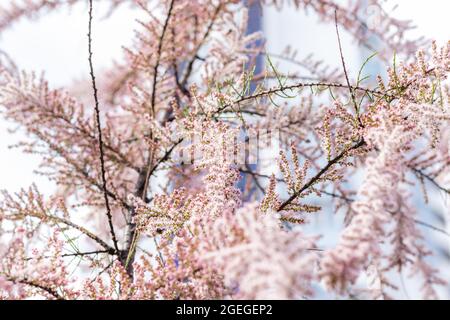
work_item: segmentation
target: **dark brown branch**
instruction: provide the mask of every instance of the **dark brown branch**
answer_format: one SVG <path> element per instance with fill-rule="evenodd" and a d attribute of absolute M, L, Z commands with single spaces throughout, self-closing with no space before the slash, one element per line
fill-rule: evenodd
<path fill-rule="evenodd" d="M 105 253 L 107 254 L 112 253 L 108 250 L 95 250 L 97 251 L 81 252 L 76 252 L 72 253 L 62 254 L 61 257 L 74 257 L 79 256 L 96 255 Z"/>
<path fill-rule="evenodd" d="M 450 237 L 450 233 L 443 229 L 418 219 L 412 219 L 417 224 L 435 231 L 443 234 Z M 331 197 L 340 199 L 345 201 L 350 204 L 355 201 L 354 199 L 346 196 L 322 190 L 320 190 L 320 193 Z M 449 191 L 441 186 L 432 178 L 417 169 L 413 168 L 411 169 L 427 179 L 440 189 L 447 192 Z M 256 178 L 257 177 L 268 179 L 270 179 L 271 176 L 254 172 L 248 168 L 246 169 L 240 169 L 240 172 L 244 173 L 249 174 Z M 279 182 L 285 183 L 285 179 L 275 179 Z M 264 190 L 263 193 L 264 195 Z"/>
<path fill-rule="evenodd" d="M 121 258 L 126 266 L 128 274 L 132 277 L 132 265 L 130 262 L 134 256 L 134 252 L 130 252 L 135 249 L 133 249 L 133 241 L 138 241 L 134 238 L 136 238 L 136 224 L 130 220 L 134 214 L 134 208 L 130 212 L 130 218 L 127 224 L 126 236 L 127 240 L 126 242 L 125 249 L 122 253 Z M 169 159 L 172 153 L 176 146 L 182 143 L 183 139 L 180 139 L 173 144 L 158 161 L 154 166 L 148 168 L 148 171 L 141 174 L 138 180 L 135 195 L 139 196 L 141 193 L 143 197 L 142 199 L 144 202 L 148 202 L 146 196 L 144 192 L 145 185 L 143 180 L 145 176 L 149 181 L 150 178 L 160 165 Z"/>
<path fill-rule="evenodd" d="M 414 219 L 414 222 L 424 227 L 428 228 L 437 232 L 439 232 L 449 237 L 450 237 L 450 234 L 446 231 L 445 230 L 430 224 L 420 220 L 416 219 Z"/>
<path fill-rule="evenodd" d="M 297 89 L 304 88 L 324 87 L 335 88 L 344 88 L 348 89 L 348 85 L 339 83 L 316 82 L 314 83 L 299 83 L 286 86 L 277 87 L 273 88 L 250 95 L 242 97 L 238 99 L 231 103 L 222 106 L 217 112 L 217 114 L 232 106 L 238 104 L 267 96 L 281 92 Z M 360 91 L 366 93 L 370 93 L 381 97 L 385 97 L 395 99 L 396 97 L 379 91 L 361 87 L 359 86 L 352 86 L 352 90 Z"/>
<path fill-rule="evenodd" d="M 167 16 L 163 26 L 162 34 L 161 34 L 158 45 L 156 61 L 153 72 L 153 78 L 151 96 L 151 106 L 152 116 L 156 115 L 155 114 L 156 91 L 156 86 L 159 66 L 162 52 L 163 42 L 170 18 L 171 17 L 174 4 L 174 0 L 171 0 Z"/>
<path fill-rule="evenodd" d="M 115 232 L 114 227 L 112 220 L 112 216 L 108 196 L 104 155 L 102 133 L 101 127 L 99 105 L 97 89 L 95 78 L 93 65 L 92 58 L 92 27 L 93 9 L 92 0 L 89 0 L 89 16 L 88 39 L 88 46 L 89 58 L 88 58 L 92 83 L 93 92 L 95 104 L 95 112 L 96 122 L 98 134 L 98 140 L 100 156 L 100 161 L 102 182 L 102 186 L 103 190 L 106 209 L 106 213 L 110 230 L 111 235 L 116 252 L 119 253 L 118 243 Z"/>
<path fill-rule="evenodd" d="M 174 0 L 171 0 L 170 4 L 166 19 L 164 23 L 162 33 L 159 39 L 159 41 L 157 53 L 157 57 L 153 72 L 153 78 L 151 96 L 151 115 L 153 119 L 155 115 L 156 92 L 158 71 L 161 57 L 164 38 L 169 22 L 172 12 L 174 4 Z M 146 166 L 148 169 L 146 170 L 142 193 L 141 198 L 145 200 L 150 178 L 151 177 L 150 173 L 150 169 L 153 165 L 153 152 L 151 149 L 150 152 L 148 162 Z M 152 139 L 152 133 L 150 133 L 150 139 Z"/>
<path fill-rule="evenodd" d="M 245 169 L 241 169 L 239 170 L 241 173 L 248 174 L 251 176 L 256 186 L 264 195 L 265 191 L 264 189 L 258 180 L 258 176 L 259 177 L 263 176 L 253 171 L 250 166 L 246 163 L 245 164 Z M 269 177 L 267 176 L 267 178 L 271 178 Z"/>
<path fill-rule="evenodd" d="M 93 233 L 85 228 L 76 224 L 71 221 L 67 219 L 56 216 L 50 215 L 49 216 L 45 216 L 45 219 L 53 220 L 53 221 L 65 224 L 65 225 L 73 228 L 79 231 L 96 242 L 111 254 L 116 253 L 116 250 L 110 246 L 104 241 Z"/>
<path fill-rule="evenodd" d="M 169 160 L 170 156 L 173 151 L 183 140 L 181 139 L 177 141 L 165 152 L 165 153 L 151 169 L 149 172 L 149 176 L 153 175 L 153 174 L 159 166 L 160 165 L 164 162 L 168 160 Z"/>
<path fill-rule="evenodd" d="M 199 60 L 198 53 L 200 49 L 208 37 L 216 21 L 217 17 L 220 12 L 222 8 L 222 4 L 219 4 L 216 8 L 216 9 L 207 28 L 207 29 L 198 45 L 194 50 L 194 54 L 191 59 L 188 63 L 187 67 L 180 85 L 182 88 L 186 88 L 186 86 L 193 69 L 193 66 L 196 60 Z"/>
<path fill-rule="evenodd" d="M 90 284 L 94 283 L 95 281 L 113 265 L 115 261 L 115 259 L 112 259 L 110 263 L 101 270 L 94 278 L 89 281 Z"/>
<path fill-rule="evenodd" d="M 284 209 L 306 190 L 315 184 L 329 169 L 340 161 L 351 151 L 359 148 L 365 145 L 365 142 L 362 138 L 358 143 L 347 149 L 343 151 L 338 155 L 334 158 L 329 161 L 326 166 L 325 166 L 313 177 L 305 184 L 304 184 L 302 188 L 291 195 L 291 197 L 281 204 L 277 210 L 277 211 L 281 211 Z"/>
<path fill-rule="evenodd" d="M 126 230 L 126 236 L 125 249 L 120 254 L 120 258 L 122 263 L 125 267 L 128 274 L 132 279 L 133 275 L 133 268 L 132 263 L 134 259 L 135 250 L 134 248 L 135 244 L 138 240 L 138 235 L 136 232 L 136 224 L 132 221 L 136 211 L 132 208 L 129 212 Z M 156 91 L 157 87 L 158 70 L 161 60 L 164 39 L 172 13 L 174 5 L 174 0 L 172 0 L 170 3 L 168 12 L 164 23 L 162 32 L 160 36 L 157 51 L 157 55 L 155 65 L 153 71 L 153 78 L 151 96 L 150 100 L 151 106 L 150 115 L 153 120 L 155 117 Z M 148 188 L 151 176 L 153 172 L 154 152 L 153 148 L 150 148 L 148 158 L 145 165 L 138 178 L 135 195 L 139 197 L 144 201 L 146 201 Z M 151 130 L 148 139 L 153 140 L 153 132 Z"/>
<path fill-rule="evenodd" d="M 304 82 L 290 85 L 271 88 L 248 96 L 241 97 L 230 103 L 224 105 L 219 108 L 216 112 L 216 114 L 223 112 L 227 109 L 245 102 L 250 101 L 275 94 L 279 93 L 283 93 L 288 90 L 293 91 L 294 89 L 307 88 L 321 87 L 330 88 L 351 89 L 353 92 L 358 91 L 367 94 L 371 94 L 378 97 L 380 99 L 386 98 L 391 102 L 396 99 L 400 99 L 400 97 L 396 95 L 390 94 L 388 92 L 394 89 L 390 89 L 385 92 L 380 91 L 362 87 L 357 85 L 355 86 L 340 83 L 324 82 L 318 82 L 302 83 Z M 402 89 L 406 89 L 413 84 L 415 80 L 410 80 Z M 426 74 L 429 74 L 434 71 L 434 68 L 427 70 Z"/>
<path fill-rule="evenodd" d="M 112 247 L 111 249 L 113 250 L 112 252 L 109 250 L 100 250 L 85 252 L 78 252 L 63 254 L 59 256 L 61 257 L 82 257 L 90 255 L 96 255 L 106 253 L 104 254 L 109 254 L 114 253 L 114 251 Z M 41 256 L 37 258 L 39 259 L 43 259 L 41 258 L 50 259 L 55 257 L 53 256 Z M 35 257 L 33 258 L 26 258 L 25 260 L 27 261 L 31 260 L 36 259 Z"/>

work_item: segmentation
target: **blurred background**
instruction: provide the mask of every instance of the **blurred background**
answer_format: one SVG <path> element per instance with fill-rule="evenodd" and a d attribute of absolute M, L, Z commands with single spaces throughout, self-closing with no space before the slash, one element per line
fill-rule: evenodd
<path fill-rule="evenodd" d="M 0 35 L 0 50 L 13 57 L 19 69 L 40 71 L 45 71 L 46 78 L 53 88 L 72 84 L 75 79 L 81 81 L 88 76 L 87 51 L 87 7 L 84 2 L 69 9 L 63 9 L 44 16 L 36 21 L 21 20 Z M 304 57 L 310 53 L 314 53 L 316 59 L 322 59 L 331 66 L 340 68 L 340 62 L 334 24 L 319 24 L 316 16 L 311 11 L 307 14 L 286 8 L 281 11 L 271 8 L 261 13 L 261 8 L 253 6 L 250 10 L 250 22 L 249 31 L 263 31 L 266 38 L 267 53 L 280 55 L 288 45 L 298 51 L 298 57 Z M 39 162 L 38 155 L 25 155 L 18 150 L 9 147 L 17 142 L 22 135 L 20 131 L 13 135 L 7 131 L 16 127 L 0 118 L 0 188 L 12 192 L 36 183 L 42 193 L 51 194 L 55 187 L 45 178 L 34 174 Z M 450 11 L 450 1 L 436 0 L 400 0 L 385 2 L 386 10 L 390 11 L 398 4 L 392 15 L 398 18 L 412 20 L 417 27 L 407 35 L 412 38 L 420 36 L 436 40 L 441 44 L 450 39 L 450 23 L 447 16 Z M 120 59 L 122 55 L 122 46 L 130 44 L 136 24 L 137 13 L 126 6 L 122 6 L 107 19 L 97 18 L 94 23 L 94 40 L 95 64 L 97 72 L 110 65 L 114 59 Z M 448 230 L 447 215 L 450 201 L 437 191 L 432 191 L 430 205 L 427 210 L 426 222 Z M 361 65 L 371 53 L 360 47 L 342 29 L 342 37 L 345 57 L 350 72 L 355 76 Z M 423 230 L 427 238 L 432 241 L 438 253 L 435 264 L 439 269 L 450 270 L 449 237 L 441 232 L 434 232 L 428 228 Z M 336 233 L 337 229 L 334 217 L 325 216 L 313 223 L 329 226 L 330 233 Z M 401 290 L 400 294 L 402 298 L 416 297 L 417 288 L 412 287 Z M 369 72 L 382 73 L 385 67 L 372 62 Z M 290 66 L 274 60 L 285 71 Z M 442 292 L 443 296 L 449 297 L 449 290 L 444 288 Z M 95 10 L 105 13 L 100 6 Z M 2 0 L 2 5 L 11 0 Z M 449 272 L 446 278 L 450 279 Z"/>

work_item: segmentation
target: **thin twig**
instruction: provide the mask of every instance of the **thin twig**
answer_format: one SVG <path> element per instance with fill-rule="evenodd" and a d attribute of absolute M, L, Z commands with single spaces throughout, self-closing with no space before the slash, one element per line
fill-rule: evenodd
<path fill-rule="evenodd" d="M 174 149 L 184 140 L 180 139 L 178 141 L 174 142 L 174 143 L 157 162 L 151 169 L 149 172 L 149 176 L 153 175 L 153 174 L 163 162 L 169 160 L 171 154 L 174 150 Z M 144 200 L 145 202 L 145 199 Z"/>
<path fill-rule="evenodd" d="M 67 257 L 78 257 L 78 256 L 82 257 L 90 255 L 96 255 L 106 253 L 104 254 L 108 254 L 112 253 L 108 250 L 95 250 L 97 251 L 82 252 L 78 252 L 63 254 L 59 256 L 64 258 Z M 50 259 L 54 258 L 54 256 L 40 256 L 39 259 Z M 32 260 L 37 258 L 27 258 L 25 260 L 27 261 Z"/>
<path fill-rule="evenodd" d="M 21 279 L 17 278 L 6 275 L 5 277 L 8 281 L 25 285 L 39 289 L 54 297 L 57 300 L 65 300 L 57 291 L 49 287 L 43 285 L 31 280 L 25 279 L 27 278 Z"/>
<path fill-rule="evenodd" d="M 242 97 L 230 103 L 224 105 L 218 109 L 216 113 L 220 113 L 226 109 L 238 104 L 267 96 L 281 92 L 289 90 L 291 91 L 295 89 L 306 88 L 322 87 L 333 88 L 348 88 L 347 84 L 336 83 L 318 82 L 312 83 L 298 83 L 286 86 L 276 87 L 250 95 Z M 370 93 L 385 98 L 395 99 L 396 97 L 380 91 L 374 90 L 369 89 L 358 86 L 351 86 L 352 90 L 359 91 L 366 93 Z"/>
<path fill-rule="evenodd" d="M 58 222 L 70 227 L 71 227 L 79 231 L 96 242 L 111 254 L 116 252 L 116 250 L 110 246 L 103 240 L 90 231 L 83 227 L 67 219 L 56 216 L 50 215 L 46 216 L 45 215 L 45 219 L 52 220 L 58 223 Z"/>
<path fill-rule="evenodd" d="M 291 197 L 284 202 L 278 207 L 277 211 L 281 211 L 286 208 L 286 207 L 306 190 L 316 183 L 322 176 L 324 174 L 334 165 L 338 163 L 341 159 L 351 151 L 359 148 L 365 145 L 364 139 L 361 139 L 358 143 L 347 149 L 343 151 L 338 155 L 327 163 L 320 171 L 305 184 L 304 184 L 302 188 L 291 195 Z"/>
<path fill-rule="evenodd" d="M 362 123 L 359 116 L 359 109 L 354 92 L 351 85 L 345 63 L 345 59 L 344 59 L 342 46 L 339 32 L 337 15 L 337 11 L 335 9 L 335 25 L 338 42 L 341 60 L 342 65 L 345 77 L 347 84 L 351 97 L 355 110 L 356 116 L 360 125 L 362 126 Z"/>
<path fill-rule="evenodd" d="M 180 84 L 181 88 L 186 88 L 187 83 L 192 72 L 194 63 L 198 58 L 198 53 L 200 49 L 201 48 L 211 32 L 212 29 L 222 8 L 222 3 L 220 3 L 216 8 L 209 24 L 207 27 L 207 29 L 198 45 L 197 46 L 194 51 L 194 54 L 191 59 L 188 63 L 186 70 L 186 71 Z"/>
<path fill-rule="evenodd" d="M 92 58 L 92 27 L 93 9 L 92 0 L 89 0 L 89 17 L 88 40 L 88 44 L 89 58 L 88 58 L 92 83 L 93 92 L 95 104 L 95 112 L 96 122 L 98 134 L 98 140 L 100 156 L 101 175 L 102 179 L 102 185 L 106 209 L 106 213 L 110 230 L 111 235 L 116 252 L 119 253 L 118 243 L 115 232 L 114 227 L 112 220 L 112 216 L 108 196 L 106 176 L 102 135 L 100 117 L 99 105 L 97 89 L 94 72 Z"/>
<path fill-rule="evenodd" d="M 162 33 L 159 40 L 157 52 L 156 61 L 153 72 L 153 78 L 151 96 L 151 106 L 152 116 L 156 115 L 155 114 L 156 91 L 156 87 L 158 72 L 158 68 L 159 68 L 162 51 L 163 43 L 164 38 L 172 12 L 174 3 L 174 0 L 171 0 L 167 16 L 165 21 L 163 27 Z"/>
<path fill-rule="evenodd" d="M 450 237 L 450 233 L 449 233 L 443 229 L 435 226 L 423 221 L 416 219 L 414 219 L 414 222 L 424 227 L 428 228 L 437 232 L 439 232 L 449 237 Z"/>
<path fill-rule="evenodd" d="M 133 268 L 132 263 L 134 259 L 135 252 L 135 248 L 137 244 L 139 234 L 136 230 L 136 224 L 132 221 L 135 213 L 135 210 L 130 210 L 127 224 L 125 250 L 121 254 L 121 260 L 126 269 L 129 276 L 133 278 Z M 153 78 L 151 96 L 150 100 L 151 106 L 150 115 L 153 120 L 155 116 L 156 93 L 158 73 L 162 52 L 164 39 L 172 13 L 174 5 L 174 0 L 171 0 L 168 11 L 159 40 L 155 65 L 153 71 Z M 139 196 L 145 202 L 147 198 L 147 193 L 151 176 L 154 171 L 154 152 L 153 148 L 150 148 L 148 158 L 143 170 L 138 178 L 136 196 Z M 153 132 L 150 130 L 149 139 L 153 140 Z"/>
<path fill-rule="evenodd" d="M 245 165 L 246 169 L 241 169 L 240 172 L 243 173 L 251 175 L 257 188 L 264 194 L 265 190 L 261 184 L 259 183 L 258 178 L 258 174 L 253 171 L 249 165 L 250 164 L 245 163 Z"/>
<path fill-rule="evenodd" d="M 174 4 L 174 0 L 172 0 L 170 3 L 169 9 L 163 28 L 159 41 L 155 66 L 153 72 L 153 78 L 151 96 L 151 115 L 153 119 L 155 116 L 156 90 L 157 89 L 156 82 L 157 84 L 158 69 L 160 64 L 160 60 L 162 52 L 162 48 L 165 34 L 167 29 L 172 12 Z M 154 151 L 150 150 L 149 160 L 148 162 L 145 179 L 142 193 L 141 197 L 145 202 L 146 195 L 148 188 L 149 182 L 151 175 L 151 168 L 153 165 Z M 152 131 L 150 134 L 150 139 L 152 139 Z"/>
<path fill-rule="evenodd" d="M 89 284 L 92 284 L 93 283 L 105 272 L 114 264 L 115 260 L 113 258 L 110 263 L 97 274 L 94 278 L 89 281 Z"/>
<path fill-rule="evenodd" d="M 409 166 L 412 171 L 417 175 L 427 180 L 436 187 L 440 190 L 450 195 L 450 189 L 447 189 L 442 186 L 434 179 L 432 177 L 425 173 L 421 170 L 414 167 Z"/>

